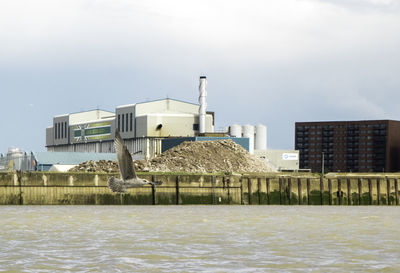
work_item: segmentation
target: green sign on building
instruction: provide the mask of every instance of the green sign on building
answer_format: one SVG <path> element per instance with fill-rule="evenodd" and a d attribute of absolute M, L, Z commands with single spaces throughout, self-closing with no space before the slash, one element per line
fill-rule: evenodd
<path fill-rule="evenodd" d="M 81 142 L 98 140 L 111 139 L 111 122 L 96 122 L 98 123 L 85 124 L 77 125 L 73 127 L 74 137 L 74 142 Z"/>

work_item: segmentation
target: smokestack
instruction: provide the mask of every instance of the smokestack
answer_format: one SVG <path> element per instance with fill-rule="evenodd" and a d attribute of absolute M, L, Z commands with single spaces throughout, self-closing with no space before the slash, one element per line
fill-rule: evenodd
<path fill-rule="evenodd" d="M 199 93 L 199 102 L 200 106 L 199 111 L 199 133 L 205 133 L 206 127 L 206 109 L 207 105 L 206 100 L 207 93 L 206 88 L 207 81 L 205 76 L 200 76 Z"/>

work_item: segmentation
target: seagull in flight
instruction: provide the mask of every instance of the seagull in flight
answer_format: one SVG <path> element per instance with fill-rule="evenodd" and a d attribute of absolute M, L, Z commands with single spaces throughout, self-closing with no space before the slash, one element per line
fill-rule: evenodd
<path fill-rule="evenodd" d="M 160 185 L 163 183 L 160 181 L 152 182 L 145 179 L 142 179 L 137 176 L 134 169 L 133 162 L 131 155 L 124 142 L 120 135 L 118 130 L 115 130 L 115 136 L 114 145 L 117 155 L 118 163 L 120 174 L 122 179 L 118 179 L 112 176 L 108 181 L 108 186 L 112 192 L 121 193 L 125 192 L 129 188 L 137 187 L 141 187 L 148 184 L 151 185 Z"/>

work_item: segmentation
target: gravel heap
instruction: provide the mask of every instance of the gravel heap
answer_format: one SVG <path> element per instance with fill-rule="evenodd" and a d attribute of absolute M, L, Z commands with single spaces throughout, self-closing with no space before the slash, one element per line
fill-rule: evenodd
<path fill-rule="evenodd" d="M 264 161 L 256 157 L 251 155 L 241 146 L 233 141 L 229 139 L 227 140 L 201 141 L 195 142 L 184 142 L 166 151 L 159 156 L 148 161 L 143 160 L 134 162 L 136 171 L 176 172 L 209 173 L 220 172 L 233 172 L 237 173 L 252 172 L 275 172 L 274 168 L 270 166 Z"/>
<path fill-rule="evenodd" d="M 276 170 L 264 161 L 248 153 L 243 147 L 229 139 L 227 140 L 201 141 L 195 142 L 187 141 L 166 151 L 159 156 L 150 160 L 142 160 L 134 161 L 135 170 L 143 172 L 151 171 L 158 172 L 177 172 L 200 173 L 213 173 L 217 172 L 234 173 L 247 173 L 256 172 L 260 173 L 269 172 L 275 172 Z M 86 172 L 119 172 L 117 163 L 113 161 L 106 161 L 102 160 L 97 162 L 91 161 L 85 162 L 69 170 L 71 171 Z"/>
<path fill-rule="evenodd" d="M 105 173 L 117 172 L 119 171 L 117 162 L 109 160 L 108 161 L 104 160 L 96 161 L 91 160 L 82 163 L 70 169 L 69 172 L 107 172 Z"/>

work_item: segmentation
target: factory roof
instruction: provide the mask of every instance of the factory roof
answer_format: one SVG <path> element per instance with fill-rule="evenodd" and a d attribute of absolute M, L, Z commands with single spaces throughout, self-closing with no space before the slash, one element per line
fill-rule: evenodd
<path fill-rule="evenodd" d="M 194 103 L 181 100 L 168 98 L 163 98 L 165 99 L 159 99 L 148 101 L 136 103 L 137 104 L 142 104 L 156 102 L 160 101 L 169 100 L 175 101 L 188 104 L 196 105 L 198 106 L 199 104 Z"/>

